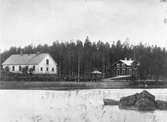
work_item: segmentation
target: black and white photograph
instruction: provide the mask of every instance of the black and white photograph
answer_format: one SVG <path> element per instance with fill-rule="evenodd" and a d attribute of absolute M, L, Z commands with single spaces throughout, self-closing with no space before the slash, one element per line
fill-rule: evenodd
<path fill-rule="evenodd" d="M 167 120 L 167 24 L 167 0 L 0 0 L 0 122 L 166 122 Z"/>

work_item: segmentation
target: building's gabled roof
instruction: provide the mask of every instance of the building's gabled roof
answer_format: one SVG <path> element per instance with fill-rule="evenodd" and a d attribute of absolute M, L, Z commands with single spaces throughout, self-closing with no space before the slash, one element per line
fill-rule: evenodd
<path fill-rule="evenodd" d="M 134 61 L 135 60 L 129 59 L 130 60 L 125 59 L 124 60 L 120 60 L 121 62 L 128 66 L 132 66 L 132 65 Z"/>
<path fill-rule="evenodd" d="M 44 58 L 48 55 L 50 54 L 46 53 L 42 53 L 38 54 L 39 53 L 35 54 L 16 54 L 12 55 L 3 62 L 2 65 L 35 65 L 40 63 L 43 58 Z"/>
<path fill-rule="evenodd" d="M 132 64 L 136 61 L 134 60 L 125 58 L 124 60 L 119 60 L 115 62 L 112 66 L 113 66 L 119 62 L 123 63 L 128 66 L 132 66 Z"/>

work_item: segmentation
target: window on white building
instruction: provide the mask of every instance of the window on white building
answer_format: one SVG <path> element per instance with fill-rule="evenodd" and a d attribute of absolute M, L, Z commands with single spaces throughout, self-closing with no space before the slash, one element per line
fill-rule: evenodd
<path fill-rule="evenodd" d="M 47 58 L 46 63 L 48 66 L 49 64 L 49 60 Z"/>
<path fill-rule="evenodd" d="M 21 66 L 19 66 L 19 71 L 21 71 Z"/>
<path fill-rule="evenodd" d="M 54 68 L 52 68 L 52 72 L 54 72 Z"/>
<path fill-rule="evenodd" d="M 27 69 L 30 67 L 26 66 L 26 70 Z"/>
<path fill-rule="evenodd" d="M 43 71 L 43 68 L 41 66 L 40 70 Z"/>
<path fill-rule="evenodd" d="M 33 70 L 35 71 L 35 66 L 33 66 Z"/>
<path fill-rule="evenodd" d="M 15 71 L 15 67 L 13 65 L 12 67 L 12 71 Z"/>
<path fill-rule="evenodd" d="M 47 71 L 50 69 L 47 67 L 46 70 Z"/>

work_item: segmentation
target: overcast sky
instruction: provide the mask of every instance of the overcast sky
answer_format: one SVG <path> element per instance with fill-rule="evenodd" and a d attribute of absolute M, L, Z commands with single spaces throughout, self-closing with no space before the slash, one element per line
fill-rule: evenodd
<path fill-rule="evenodd" d="M 156 44 L 163 47 L 167 47 L 167 24 L 164 23 L 164 18 L 167 17 L 167 3 L 161 3 L 160 0 L 0 0 L 0 49 L 3 50 L 10 48 L 12 46 L 24 46 L 30 44 L 34 45 L 48 43 L 46 44 L 51 44 L 53 41 L 58 40 L 62 41 L 77 40 L 77 39 L 84 40 L 88 34 L 90 40 L 95 41 L 101 40 L 110 42 L 120 40 L 124 41 L 128 39 L 132 44 L 136 44 L 140 42 L 151 44 Z"/>

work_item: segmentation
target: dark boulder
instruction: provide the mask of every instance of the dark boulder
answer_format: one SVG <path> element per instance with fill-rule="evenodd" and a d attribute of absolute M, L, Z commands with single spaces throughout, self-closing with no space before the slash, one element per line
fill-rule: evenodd
<path fill-rule="evenodd" d="M 147 111 L 151 111 L 157 109 L 163 110 L 167 110 L 167 101 L 156 100 L 155 102 L 155 96 L 151 94 L 145 90 L 140 93 L 136 93 L 136 94 L 125 97 L 122 97 L 119 102 L 117 101 L 111 100 L 113 99 L 109 100 L 111 99 L 104 100 L 104 105 L 115 105 L 119 104 L 119 108 L 123 109 L 138 110 Z"/>
<path fill-rule="evenodd" d="M 143 110 L 155 110 L 156 108 L 155 100 L 155 96 L 154 96 L 145 90 L 140 93 L 137 93 L 133 95 L 121 98 L 120 101 L 119 108 L 124 109 L 128 109 Z"/>
<path fill-rule="evenodd" d="M 137 95 L 137 98 L 138 100 L 142 98 L 146 98 L 152 101 L 155 101 L 155 96 L 149 93 L 149 92 L 145 90 L 141 92 L 141 93 Z"/>
<path fill-rule="evenodd" d="M 156 105 L 157 109 L 163 110 L 167 110 L 167 102 L 165 101 L 160 100 L 156 100 Z"/>
<path fill-rule="evenodd" d="M 131 106 L 133 106 L 135 103 L 137 99 L 138 94 L 135 94 L 130 96 L 124 97 L 123 96 L 120 100 L 119 107 L 121 108 L 125 108 Z"/>
<path fill-rule="evenodd" d="M 154 101 L 149 99 L 145 97 L 143 98 L 141 98 L 137 100 L 134 106 L 136 109 L 141 110 L 155 110 L 156 108 L 155 102 Z"/>

